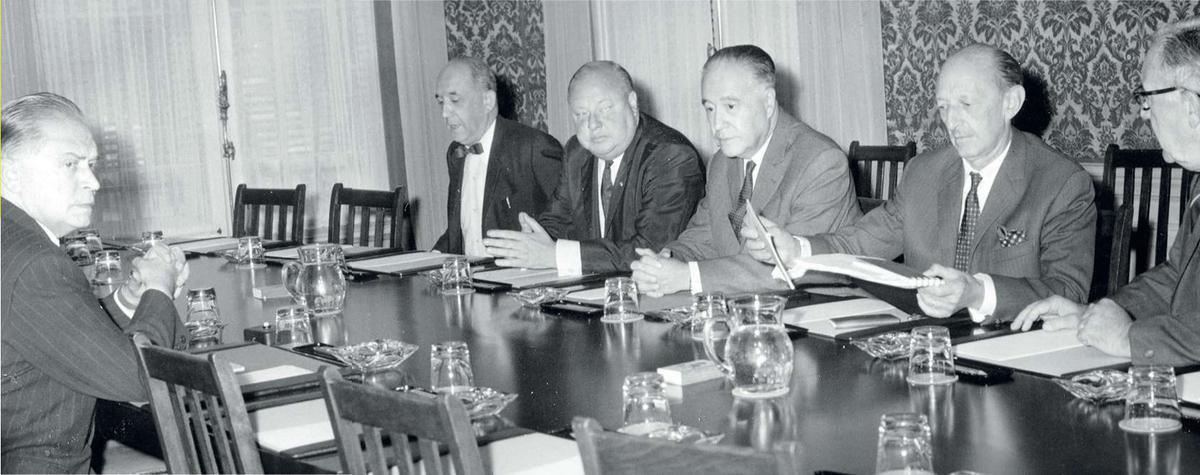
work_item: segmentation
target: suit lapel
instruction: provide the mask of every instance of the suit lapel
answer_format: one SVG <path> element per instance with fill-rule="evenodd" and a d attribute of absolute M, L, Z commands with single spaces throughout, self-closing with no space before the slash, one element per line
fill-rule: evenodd
<path fill-rule="evenodd" d="M 1018 131 L 1013 130 L 1012 142 L 1007 155 L 988 194 L 988 199 L 981 211 L 979 222 L 971 246 L 972 257 L 986 233 L 994 233 L 1001 218 L 1010 215 L 1018 202 L 1018 198 L 1024 195 L 1029 180 L 1025 178 L 1028 168 L 1026 162 L 1026 146 L 1024 138 Z"/>
<path fill-rule="evenodd" d="M 482 213 L 482 230 L 500 228 L 499 215 L 496 211 L 500 201 L 508 197 L 498 195 L 502 192 L 507 193 L 507 191 L 499 189 L 501 182 L 507 182 L 506 178 L 510 172 L 509 168 L 512 162 L 506 154 L 516 148 L 506 143 L 508 139 L 507 126 L 502 118 L 497 117 L 491 147 L 489 151 L 489 161 L 486 174 Z"/>
<path fill-rule="evenodd" d="M 628 178 L 631 170 L 640 165 L 644 151 L 643 139 L 648 118 L 644 115 L 639 117 L 639 123 L 634 136 L 624 153 L 614 181 L 610 201 L 610 205 L 605 214 L 605 236 L 610 236 L 614 228 L 613 222 L 616 211 L 621 208 Z"/>
<path fill-rule="evenodd" d="M 779 115 L 775 129 L 764 153 L 754 186 L 751 201 L 757 211 L 765 210 L 768 202 L 772 199 L 779 187 L 790 164 L 788 162 L 789 157 L 784 156 L 784 151 L 789 144 L 784 142 L 786 137 L 792 137 L 796 135 L 790 130 L 801 125 L 780 108 Z M 735 189 L 734 203 L 736 203 L 736 195 L 742 185 L 738 183 Z M 744 175 L 744 171 L 738 175 Z"/>
<path fill-rule="evenodd" d="M 958 232 L 961 224 L 963 205 L 962 187 L 963 181 L 963 168 L 961 162 L 961 157 L 954 153 L 950 163 L 945 167 L 939 180 L 940 188 L 935 202 L 939 204 L 938 209 L 938 218 L 935 229 L 937 230 L 938 256 L 943 256 L 944 262 L 952 266 L 953 265 Z"/>

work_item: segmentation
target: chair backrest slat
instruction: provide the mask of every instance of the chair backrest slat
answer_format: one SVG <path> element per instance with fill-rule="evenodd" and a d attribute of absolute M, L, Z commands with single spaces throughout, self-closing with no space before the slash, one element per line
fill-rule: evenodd
<path fill-rule="evenodd" d="M 214 353 L 205 358 L 152 345 L 144 335 L 136 334 L 134 340 L 138 350 L 139 365 L 150 392 L 151 407 L 168 467 L 174 473 L 261 473 L 263 469 L 253 431 L 231 365 Z"/>
<path fill-rule="evenodd" d="M 1182 169 L 1179 165 L 1165 162 L 1160 149 L 1122 149 L 1115 144 L 1109 144 L 1104 155 L 1103 192 L 1112 193 L 1121 190 L 1120 201 L 1114 196 L 1101 196 L 1101 204 L 1110 210 L 1127 204 L 1132 226 L 1128 243 L 1122 243 L 1132 256 L 1131 263 L 1133 276 L 1166 260 L 1170 244 L 1170 219 L 1174 216 L 1182 217 L 1186 207 L 1190 186 L 1196 173 Z M 1177 216 L 1170 211 L 1175 193 L 1179 195 Z M 1118 279 L 1109 279 L 1119 283 L 1125 283 L 1125 276 Z M 1115 262 L 1115 256 L 1110 256 L 1110 261 Z M 1179 185 L 1174 182 L 1178 175 Z M 1118 169 L 1123 173 L 1118 178 Z"/>
<path fill-rule="evenodd" d="M 896 192 L 896 187 L 903 169 L 903 165 L 916 154 L 916 143 L 911 141 L 903 146 L 861 146 L 857 140 L 851 143 L 848 155 L 858 196 L 886 200 L 894 196 Z M 884 188 L 885 181 L 888 186 Z"/>
<path fill-rule="evenodd" d="M 403 187 L 397 187 L 392 191 L 363 190 L 344 187 L 342 183 L 336 183 L 331 191 L 329 218 L 329 231 L 328 242 L 354 244 L 365 246 L 387 247 L 408 250 L 414 247 L 411 229 L 408 203 L 405 197 Z M 345 214 L 341 209 L 346 206 Z M 353 236 L 357 229 L 358 236 Z"/>
<path fill-rule="evenodd" d="M 1107 294 L 1111 294 L 1130 281 L 1130 244 L 1132 229 L 1132 209 L 1126 204 L 1119 207 L 1116 212 L 1113 224 L 1109 254 Z"/>
<path fill-rule="evenodd" d="M 235 195 L 233 232 L 235 237 L 253 235 L 268 239 L 275 239 L 299 243 L 303 243 L 304 229 L 304 208 L 306 185 L 302 184 L 293 189 L 247 188 L 246 184 L 240 184 Z M 265 214 L 262 220 L 259 214 Z"/>
<path fill-rule="evenodd" d="M 483 474 L 482 462 L 469 418 L 461 402 L 448 395 L 435 395 L 418 392 L 395 392 L 367 385 L 345 381 L 334 368 L 322 368 L 322 388 L 330 414 L 335 420 L 334 428 L 339 447 L 346 451 L 360 452 L 358 433 L 362 433 L 367 443 L 367 458 L 378 462 L 383 451 L 371 449 L 376 442 L 374 436 L 367 436 L 376 428 L 393 435 L 390 439 L 392 445 L 409 444 L 408 435 L 416 436 L 425 474 L 441 473 L 442 469 L 436 443 L 447 445 L 457 475 Z M 353 455 L 342 454 L 343 470 L 358 473 L 361 468 L 346 463 L 353 460 Z M 377 470 L 372 469 L 373 473 L 385 473 L 387 469 Z M 398 466 L 403 470 L 405 463 L 398 461 Z"/>

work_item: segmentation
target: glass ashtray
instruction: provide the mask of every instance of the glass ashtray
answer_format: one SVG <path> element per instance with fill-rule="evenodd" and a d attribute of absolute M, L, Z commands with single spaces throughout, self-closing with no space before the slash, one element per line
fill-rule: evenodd
<path fill-rule="evenodd" d="M 699 429 L 685 425 L 673 424 L 673 425 L 655 430 L 645 435 L 646 437 L 654 439 L 661 439 L 683 444 L 718 444 L 723 438 L 725 434 L 719 434 L 709 435 Z"/>
<path fill-rule="evenodd" d="M 906 358 L 909 356 L 912 338 L 910 334 L 905 332 L 888 332 L 865 339 L 852 341 L 852 344 L 867 353 L 873 357 L 886 360 L 892 360 Z"/>
<path fill-rule="evenodd" d="M 548 302 L 557 301 L 563 298 L 568 292 L 567 290 L 550 287 L 538 287 L 536 288 L 531 288 L 518 291 L 509 292 L 508 295 L 521 302 L 523 306 L 530 307 L 536 307 Z"/>
<path fill-rule="evenodd" d="M 329 349 L 328 351 L 343 362 L 355 368 L 362 369 L 375 369 L 392 367 L 400 364 L 412 355 L 418 349 L 417 345 L 390 339 L 378 339 L 372 341 Z"/>
<path fill-rule="evenodd" d="M 1124 400 L 1130 389 L 1130 380 L 1127 372 L 1109 369 L 1093 371 L 1077 375 L 1069 379 L 1057 378 L 1052 380 L 1078 398 L 1094 403 L 1099 404 Z"/>
<path fill-rule="evenodd" d="M 220 252 L 220 256 L 230 263 L 237 264 L 241 262 L 237 254 L 237 249 L 231 249 Z"/>
<path fill-rule="evenodd" d="M 681 327 L 689 327 L 693 318 L 693 308 L 689 305 L 681 306 L 669 308 L 653 312 L 654 316 L 662 320 Z"/>
<path fill-rule="evenodd" d="M 463 403 L 471 419 L 481 419 L 496 415 L 517 398 L 517 395 L 501 392 L 487 387 L 475 387 L 455 394 Z"/>
<path fill-rule="evenodd" d="M 439 268 L 428 271 L 419 273 L 421 276 L 425 277 L 428 281 L 430 285 L 440 286 L 442 282 L 444 274 L 442 269 Z"/>

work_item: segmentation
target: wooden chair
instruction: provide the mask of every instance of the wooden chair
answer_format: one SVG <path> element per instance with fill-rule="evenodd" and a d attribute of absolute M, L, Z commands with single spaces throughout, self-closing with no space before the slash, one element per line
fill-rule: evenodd
<path fill-rule="evenodd" d="M 254 433 L 231 365 L 215 353 L 210 353 L 207 359 L 181 352 L 152 345 L 144 335 L 136 334 L 134 338 L 144 379 L 149 390 L 151 408 L 167 467 L 173 473 L 262 473 L 263 469 Z"/>
<path fill-rule="evenodd" d="M 425 474 L 434 475 L 449 473 L 439 454 L 439 443 L 448 446 L 450 462 L 455 473 L 461 475 L 484 474 L 482 461 L 469 417 L 463 404 L 452 396 L 414 392 L 394 392 L 368 385 L 345 381 L 334 368 L 322 368 L 322 388 L 337 442 L 343 471 L 356 474 L 389 474 L 389 454 L 401 475 L 422 473 L 414 463 L 409 437 L 415 435 Z M 390 454 L 386 452 L 383 439 L 385 435 L 390 439 Z"/>
<path fill-rule="evenodd" d="M 916 155 L 916 144 L 912 140 L 903 146 L 863 146 L 857 141 L 853 141 L 850 146 L 848 156 L 851 170 L 858 196 L 887 200 L 894 196 L 899 178 L 907 161 Z M 883 187 L 886 180 L 887 188 Z"/>
<path fill-rule="evenodd" d="M 304 214 L 306 185 L 300 184 L 294 189 L 265 189 L 249 188 L 244 184 L 240 184 L 236 190 L 233 213 L 233 237 L 256 235 L 264 239 L 271 239 L 299 243 L 303 243 L 304 231 Z"/>
<path fill-rule="evenodd" d="M 716 445 L 689 445 L 604 431 L 597 421 L 589 418 L 576 417 L 572 425 L 579 448 L 585 473 L 589 475 L 602 475 L 656 473 L 751 474 L 785 474 L 792 475 L 801 473 L 796 442 L 778 443 L 771 452 L 762 452 L 751 448 Z"/>
<path fill-rule="evenodd" d="M 1107 289 L 1106 295 L 1111 294 L 1119 288 L 1130 281 L 1131 241 L 1133 212 L 1129 205 L 1122 205 L 1116 211 L 1112 229 L 1108 256 Z"/>
<path fill-rule="evenodd" d="M 388 237 L 386 243 L 387 247 L 409 250 L 413 248 L 409 209 L 402 187 L 396 187 L 392 192 L 346 188 L 341 183 L 337 183 L 333 186 L 330 200 L 328 242 L 380 247 L 385 247 L 385 233 Z M 354 234 L 356 227 L 360 231 L 356 240 Z M 348 212 L 343 216 L 342 210 L 344 204 Z M 375 222 L 372 227 L 372 216 Z"/>
<path fill-rule="evenodd" d="M 1191 184 L 1196 174 L 1183 169 L 1179 165 L 1167 163 L 1159 149 L 1123 149 L 1111 143 L 1105 151 L 1103 179 L 1104 192 L 1114 194 L 1118 191 L 1117 170 L 1123 170 L 1120 187 L 1122 194 L 1119 204 L 1114 196 L 1102 196 L 1100 200 L 1103 207 L 1114 210 L 1117 206 L 1129 205 L 1133 225 L 1129 245 L 1134 257 L 1134 276 L 1164 261 L 1170 245 L 1168 233 L 1173 192 L 1178 195 L 1177 213 L 1180 220 L 1186 210 Z M 1150 224 L 1151 200 L 1158 200 L 1154 213 L 1155 225 Z M 1176 171 L 1179 177 L 1179 187 L 1174 186 Z M 1157 192 L 1153 185 L 1157 179 Z"/>

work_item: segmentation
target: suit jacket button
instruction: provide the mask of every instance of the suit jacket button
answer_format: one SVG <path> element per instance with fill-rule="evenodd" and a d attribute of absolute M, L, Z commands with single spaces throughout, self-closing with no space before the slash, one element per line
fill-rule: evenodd
<path fill-rule="evenodd" d="M 1148 350 L 1144 352 L 1144 358 L 1149 359 L 1153 358 L 1155 353 L 1154 350 Z"/>

